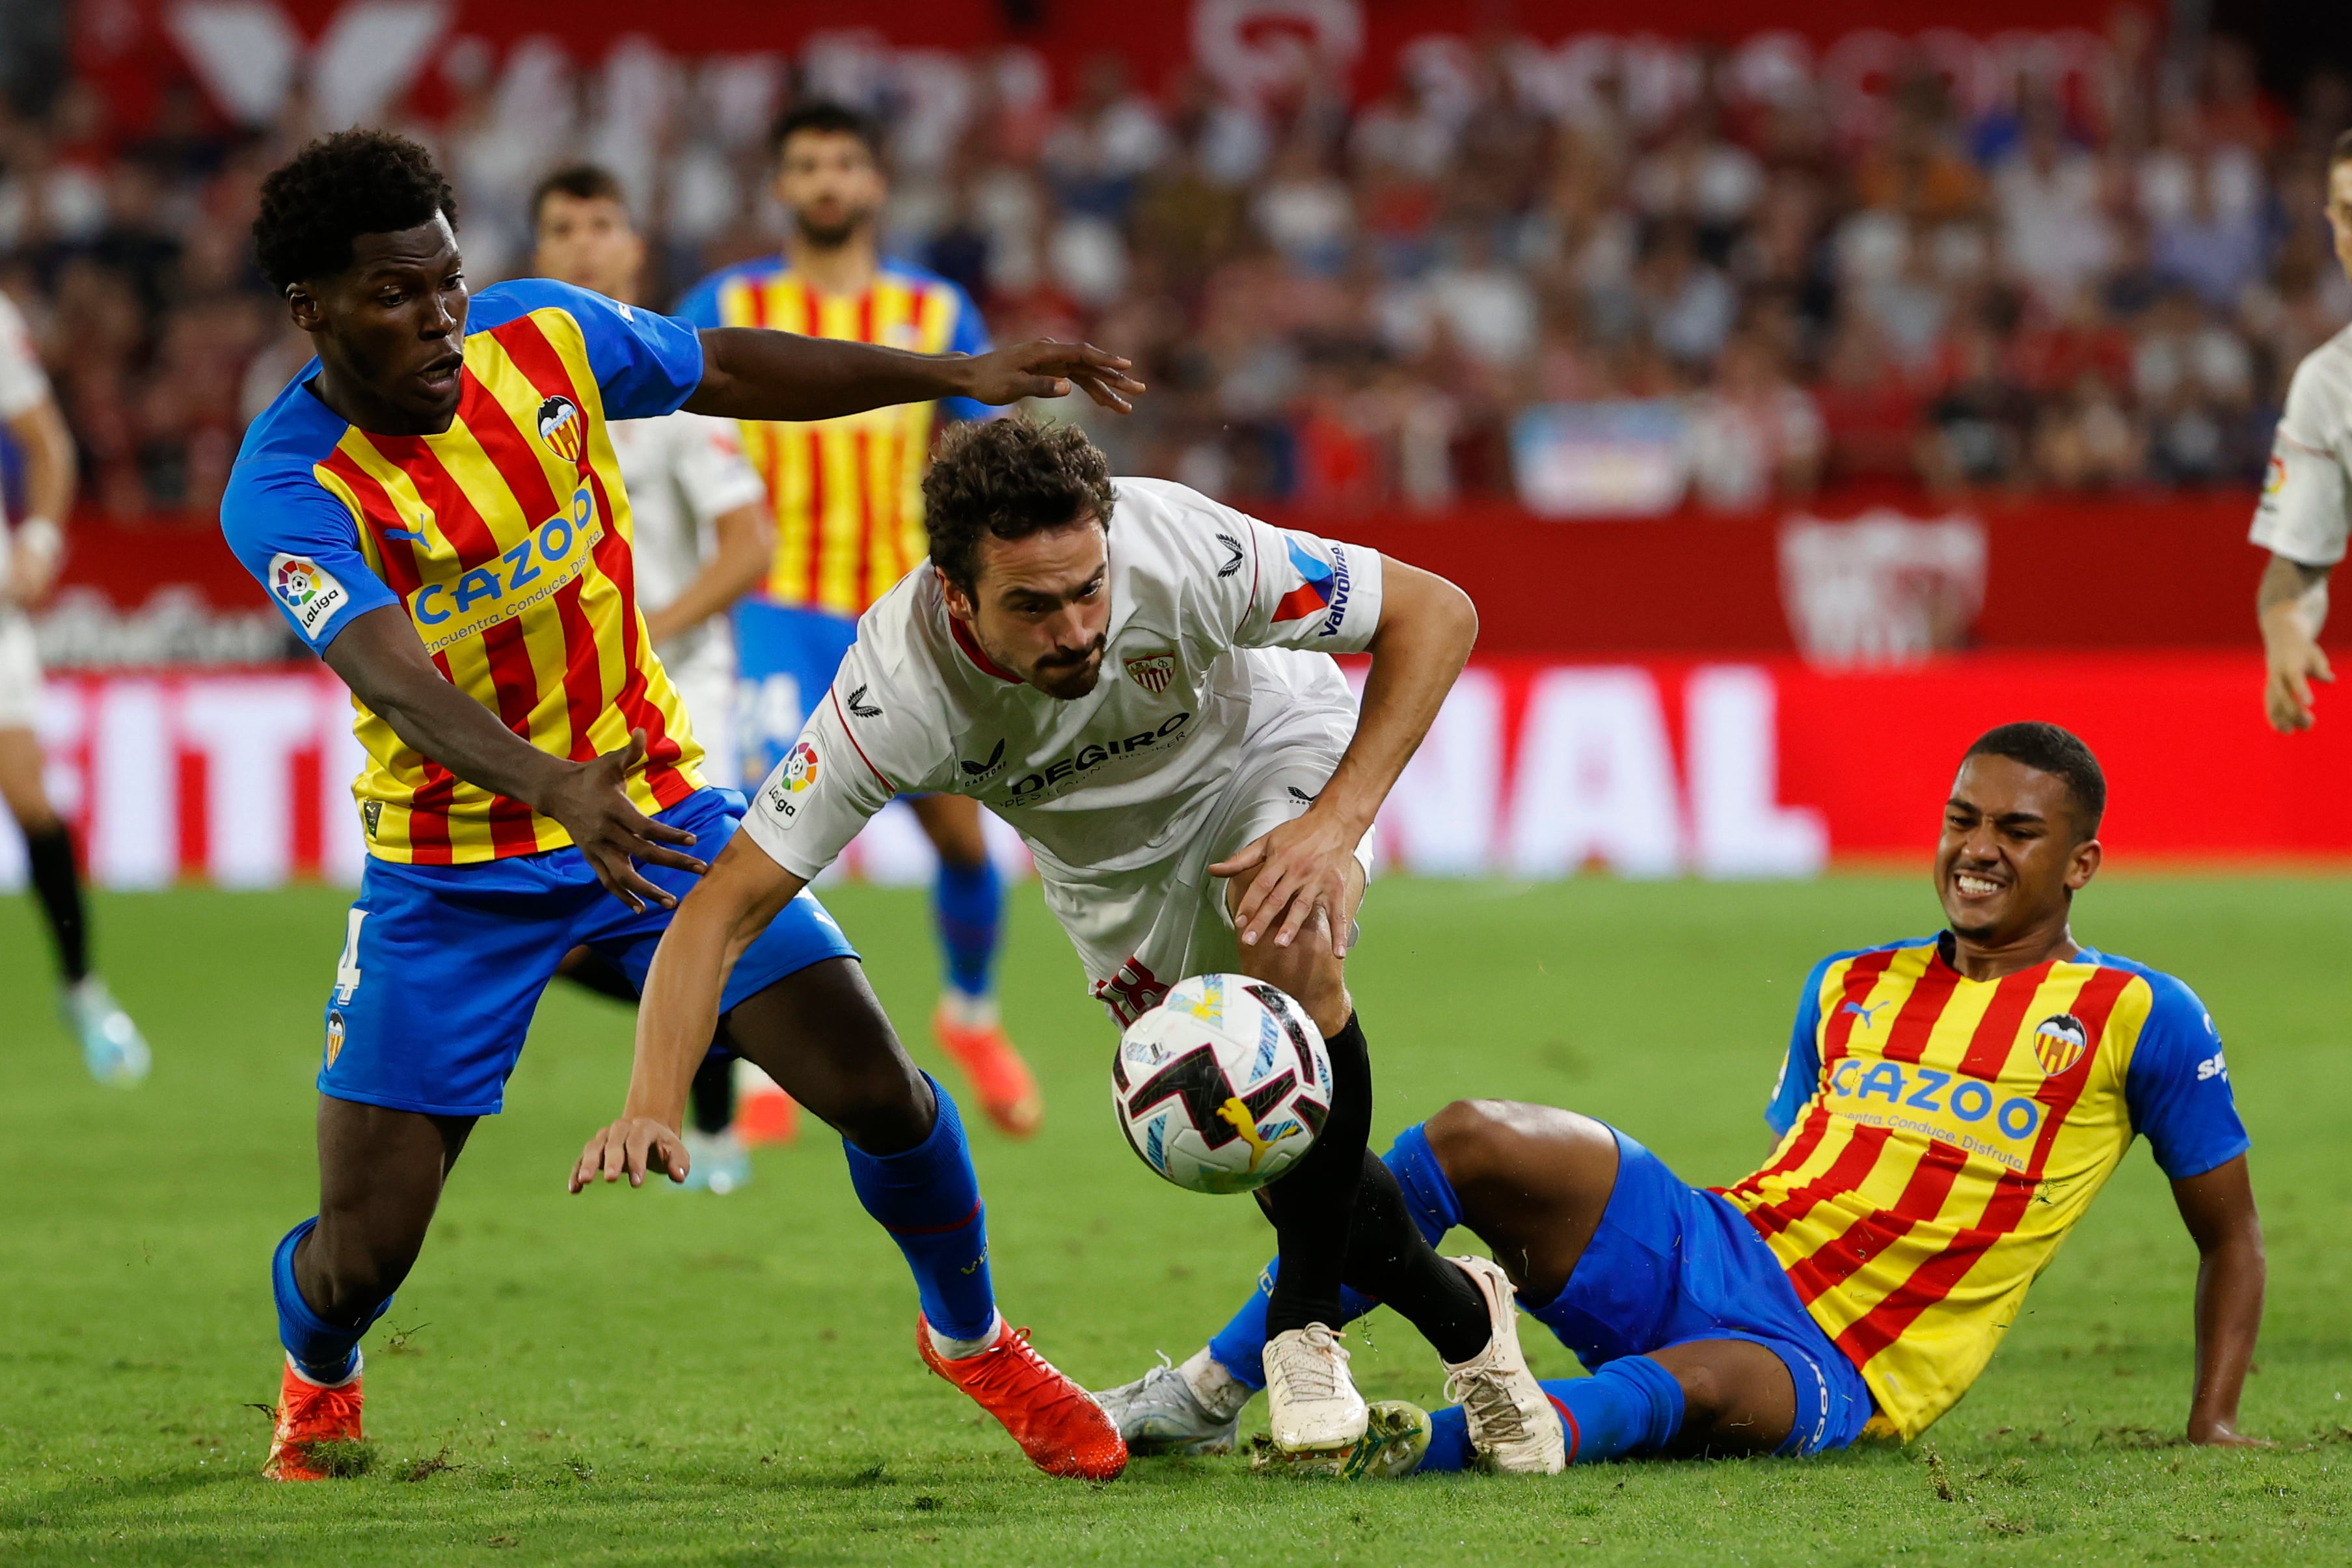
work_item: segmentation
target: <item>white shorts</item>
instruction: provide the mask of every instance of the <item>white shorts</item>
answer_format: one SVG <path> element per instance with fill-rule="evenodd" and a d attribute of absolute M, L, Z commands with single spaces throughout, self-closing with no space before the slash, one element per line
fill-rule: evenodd
<path fill-rule="evenodd" d="M 737 680 L 731 667 L 708 668 L 708 661 L 698 659 L 669 670 L 670 678 L 686 708 L 694 734 L 705 753 L 701 770 L 707 783 L 716 787 L 740 790 L 742 767 L 736 739 Z"/>
<path fill-rule="evenodd" d="M 1044 896 L 1079 953 L 1093 994 L 1121 1026 L 1159 1004 L 1175 981 L 1202 973 L 1236 972 L 1240 966 L 1238 942 L 1226 900 L 1226 882 L 1207 871 L 1274 827 L 1302 814 L 1327 783 L 1355 732 L 1356 708 L 1336 674 L 1331 687 L 1264 692 L 1235 764 L 1202 826 L 1178 857 L 1151 866 L 1090 878 L 1038 865 Z M 1369 878 L 1371 839 L 1369 831 L 1355 851 Z"/>
<path fill-rule="evenodd" d="M 0 729 L 32 729 L 37 725 L 42 690 L 42 672 L 32 622 L 20 607 L 0 607 Z"/>

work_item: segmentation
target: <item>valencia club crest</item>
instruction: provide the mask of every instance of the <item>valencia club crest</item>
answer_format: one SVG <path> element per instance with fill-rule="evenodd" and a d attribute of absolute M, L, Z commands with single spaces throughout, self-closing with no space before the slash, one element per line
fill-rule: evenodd
<path fill-rule="evenodd" d="M 564 462 L 576 464 L 581 461 L 586 447 L 585 417 L 573 401 L 563 395 L 551 395 L 543 400 L 536 411 L 536 431 L 543 445 Z"/>

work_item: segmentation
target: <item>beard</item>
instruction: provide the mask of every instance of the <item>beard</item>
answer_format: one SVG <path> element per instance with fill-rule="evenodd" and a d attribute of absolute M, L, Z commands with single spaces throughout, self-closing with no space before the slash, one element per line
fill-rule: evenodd
<path fill-rule="evenodd" d="M 1034 671 L 1033 683 L 1050 696 L 1062 700 L 1074 700 L 1090 695 L 1100 680 L 1102 654 L 1108 639 L 1098 637 L 1091 646 L 1074 657 L 1056 656 L 1051 660 L 1041 660 Z"/>
<path fill-rule="evenodd" d="M 837 249 L 850 243 L 869 223 L 873 215 L 868 211 L 852 210 L 837 222 L 822 223 L 804 214 L 794 213 L 794 226 L 803 241 L 813 248 L 823 250 Z"/>

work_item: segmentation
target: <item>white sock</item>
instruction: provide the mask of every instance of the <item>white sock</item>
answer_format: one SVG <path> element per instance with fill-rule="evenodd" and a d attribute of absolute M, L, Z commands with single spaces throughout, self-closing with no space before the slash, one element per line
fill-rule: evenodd
<path fill-rule="evenodd" d="M 1213 1419 L 1223 1421 L 1234 1417 L 1245 1406 L 1255 1391 L 1234 1377 L 1205 1346 L 1177 1368 L 1198 1402 Z"/>
<path fill-rule="evenodd" d="M 957 1340 L 947 1337 L 937 1329 L 926 1324 L 926 1331 L 934 1352 L 943 1360 L 962 1360 L 981 1353 L 995 1344 L 1001 1331 L 1002 1317 L 992 1315 L 987 1330 L 982 1338 L 971 1340 Z"/>
<path fill-rule="evenodd" d="M 363 1371 L 363 1351 L 355 1346 L 351 1371 L 341 1379 L 330 1383 L 323 1383 L 311 1377 L 304 1372 L 289 1352 L 286 1356 L 287 1366 L 299 1380 L 314 1387 L 328 1388 L 338 1388 L 345 1386 L 361 1376 Z"/>
<path fill-rule="evenodd" d="M 941 1008 L 952 1024 L 961 1028 L 974 1029 L 993 1027 L 999 1020 L 998 1005 L 992 994 L 970 994 L 950 984 L 941 993 Z"/>

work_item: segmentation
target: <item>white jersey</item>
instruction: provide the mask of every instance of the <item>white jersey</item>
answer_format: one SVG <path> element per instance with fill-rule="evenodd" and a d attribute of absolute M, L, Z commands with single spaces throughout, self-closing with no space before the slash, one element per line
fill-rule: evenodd
<path fill-rule="evenodd" d="M 674 601 L 698 574 L 715 546 L 713 525 L 717 516 L 741 507 L 764 503 L 765 488 L 744 455 L 737 422 L 682 411 L 656 418 L 610 422 L 608 430 L 632 508 L 636 597 L 643 610 L 656 610 Z M 731 675 L 734 662 L 731 636 L 723 618 L 715 617 L 667 639 L 656 649 L 673 676 Z"/>
<path fill-rule="evenodd" d="M 743 826 L 779 866 L 806 879 L 824 869 L 871 816 L 901 792 L 970 795 L 1013 823 L 1050 886 L 1161 865 L 1178 858 L 1206 825 L 1239 761 L 1255 704 L 1353 705 L 1331 653 L 1364 650 L 1380 621 L 1382 577 L 1377 552 L 1266 524 L 1168 480 L 1119 479 L 1108 533 L 1110 617 L 1099 682 L 1086 698 L 1062 701 L 1002 671 L 948 613 L 935 572 L 923 563 L 867 610 L 828 694 L 753 802 Z"/>
<path fill-rule="evenodd" d="M 2352 520 L 2352 328 L 2347 328 L 2308 354 L 2294 373 L 2251 534 L 2252 542 L 2292 561 L 2314 567 L 2331 567 L 2344 557 Z"/>

